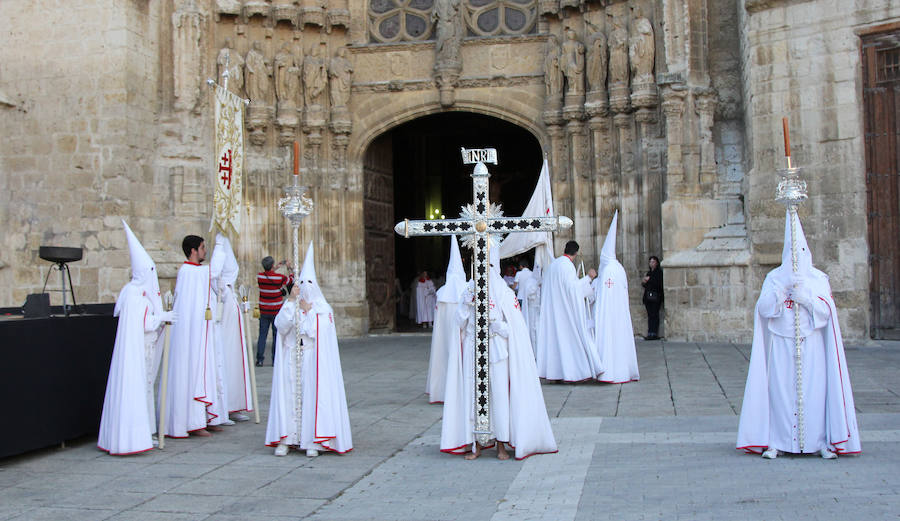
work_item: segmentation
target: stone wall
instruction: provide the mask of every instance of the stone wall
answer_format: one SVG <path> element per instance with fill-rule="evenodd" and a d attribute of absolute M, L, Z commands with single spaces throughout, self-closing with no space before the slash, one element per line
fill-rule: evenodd
<path fill-rule="evenodd" d="M 149 162 L 156 132 L 155 113 L 158 102 L 158 6 L 144 2 L 112 2 L 99 0 L 80 2 L 77 8 L 60 9 L 56 2 L 2 2 L 0 16 L 6 28 L 0 50 L 0 83 L 14 106 L 0 108 L 0 132 L 4 137 L 4 151 L 0 156 L 0 212 L 5 229 L 0 240 L 0 259 L 7 266 L 0 270 L 0 305 L 22 305 L 27 294 L 40 291 L 51 264 L 38 258 L 38 247 L 44 245 L 85 247 L 84 260 L 70 264 L 77 299 L 82 302 L 112 301 L 129 275 L 129 260 L 119 217 L 130 216 L 131 224 L 140 235 L 154 225 L 151 219 L 160 203 L 168 199 L 167 190 L 159 188 Z M 59 288 L 59 277 L 53 272 L 48 287 Z M 52 303 L 62 302 L 59 293 L 52 293 Z"/>

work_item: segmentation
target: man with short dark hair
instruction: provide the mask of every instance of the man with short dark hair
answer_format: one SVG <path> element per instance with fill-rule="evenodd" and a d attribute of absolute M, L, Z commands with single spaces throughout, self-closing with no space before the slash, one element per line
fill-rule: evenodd
<path fill-rule="evenodd" d="M 274 258 L 267 255 L 262 261 L 263 272 L 258 273 L 257 278 L 259 289 L 259 335 L 257 345 L 256 366 L 263 366 L 268 329 L 271 327 L 273 342 L 272 359 L 274 365 L 277 333 L 274 321 L 283 304 L 283 297 L 287 292 L 287 285 L 293 283 L 293 272 L 288 276 L 272 271 L 275 265 Z M 277 265 L 280 267 L 286 265 L 286 261 L 282 261 Z"/>
<path fill-rule="evenodd" d="M 596 271 L 592 268 L 588 275 L 578 280 L 574 261 L 580 248 L 577 242 L 569 241 L 565 246 L 564 255 L 552 261 L 543 280 L 539 321 L 535 351 L 539 376 L 550 380 L 579 381 L 597 378 L 604 370 L 588 328 L 585 299 L 594 296 L 590 283 L 596 276 Z"/>
<path fill-rule="evenodd" d="M 191 434 L 198 436 L 210 436 L 209 431 L 220 431 L 220 424 L 231 424 L 220 379 L 215 338 L 216 330 L 212 323 L 216 308 L 216 300 L 213 296 L 213 285 L 217 283 L 209 266 L 201 265 L 206 257 L 206 246 L 202 237 L 188 234 L 182 242 L 182 248 L 187 259 L 179 269 L 175 287 L 175 298 L 173 310 L 180 320 L 172 326 L 167 395 L 160 398 L 167 401 L 166 432 L 159 434 L 181 439 Z"/>

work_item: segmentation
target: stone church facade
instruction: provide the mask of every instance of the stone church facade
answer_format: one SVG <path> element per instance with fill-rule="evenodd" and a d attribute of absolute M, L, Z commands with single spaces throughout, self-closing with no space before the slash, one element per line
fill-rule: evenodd
<path fill-rule="evenodd" d="M 275 204 L 290 176 L 292 142 L 301 142 L 301 173 L 317 208 L 301 227 L 301 242 L 316 242 L 318 279 L 336 312 L 340 335 L 357 335 L 392 325 L 394 287 L 391 197 L 398 197 L 389 181 L 392 152 L 384 137 L 395 127 L 428 115 L 464 111 L 511 123 L 533 135 L 550 161 L 555 210 L 576 222 L 555 241 L 578 240 L 588 266 L 595 265 L 613 210 L 620 210 L 618 254 L 631 278 L 632 313 L 637 333 L 645 327 L 639 280 L 649 255 L 659 255 L 665 271 L 666 303 L 664 332 L 669 339 L 748 342 L 752 331 L 752 309 L 765 273 L 780 262 L 784 212 L 773 196 L 783 163 L 781 119 L 790 117 L 794 163 L 803 167 L 811 198 L 800 210 L 816 265 L 830 275 L 845 337 L 867 339 L 888 307 L 873 285 L 873 241 L 866 113 L 866 42 L 878 40 L 887 53 L 900 24 L 900 5 L 890 0 L 352 0 L 91 0 L 63 7 L 48 1 L 0 2 L 0 16 L 7 28 L 0 36 L 0 213 L 6 228 L 0 239 L 0 306 L 16 306 L 41 287 L 50 265 L 37 257 L 39 245 L 83 246 L 85 259 L 70 266 L 79 302 L 112 301 L 129 276 L 129 259 L 120 220 L 125 217 L 159 265 L 164 289 L 175 281 L 182 235 L 208 231 L 212 194 L 212 102 L 207 80 L 229 69 L 229 88 L 251 101 L 245 113 L 245 202 L 242 237 L 236 242 L 244 283 L 253 286 L 260 256 L 288 257 L 290 233 Z"/>

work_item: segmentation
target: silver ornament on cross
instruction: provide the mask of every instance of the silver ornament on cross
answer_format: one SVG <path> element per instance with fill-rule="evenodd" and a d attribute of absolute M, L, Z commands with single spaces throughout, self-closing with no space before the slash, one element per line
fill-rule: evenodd
<path fill-rule="evenodd" d="M 475 164 L 473 174 L 473 203 L 461 207 L 460 218 L 433 220 L 405 220 L 395 225 L 395 232 L 404 237 L 461 235 L 464 246 L 472 248 L 473 252 L 475 299 L 475 409 L 476 415 L 474 432 L 478 443 L 485 445 L 492 439 L 490 425 L 489 338 L 489 248 L 499 246 L 499 238 L 491 245 L 491 236 L 511 233 L 565 230 L 572 226 L 572 220 L 565 216 L 533 217 L 505 217 L 499 204 L 490 203 L 488 195 L 489 175 L 485 162 L 497 164 L 496 148 L 469 149 L 461 148 L 463 164 Z"/>

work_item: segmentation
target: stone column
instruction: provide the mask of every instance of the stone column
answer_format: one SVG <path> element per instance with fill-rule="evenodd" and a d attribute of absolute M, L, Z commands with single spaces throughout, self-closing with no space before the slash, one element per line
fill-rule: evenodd
<path fill-rule="evenodd" d="M 595 114 L 589 121 L 593 144 L 594 170 L 594 177 L 593 181 L 594 205 L 598 222 L 595 226 L 598 233 L 605 233 L 602 228 L 604 219 L 610 218 L 619 206 L 619 178 L 615 165 L 615 148 L 608 113 L 601 114 Z M 598 243 L 602 246 L 602 238 L 598 236 Z"/>
<path fill-rule="evenodd" d="M 204 15 L 193 2 L 179 2 L 172 16 L 173 64 L 172 72 L 174 81 L 174 106 L 176 110 L 193 110 L 196 106 L 199 93 L 200 73 L 202 69 L 201 52 L 201 44 L 203 37 Z"/>
<path fill-rule="evenodd" d="M 717 100 L 715 92 L 706 92 L 695 96 L 695 109 L 699 117 L 700 164 L 699 173 L 701 189 L 710 190 L 716 179 L 717 167 L 715 157 L 715 146 L 713 138 L 713 132 L 714 116 Z"/>
<path fill-rule="evenodd" d="M 635 169 L 634 152 L 635 147 L 632 115 L 625 113 L 617 113 L 613 119 L 617 136 L 621 177 L 620 200 L 623 210 L 620 217 L 622 234 L 619 242 L 622 252 L 622 263 L 628 271 L 636 265 L 641 255 L 641 247 L 642 223 L 644 219 L 644 210 L 642 194 L 642 175 Z"/>
<path fill-rule="evenodd" d="M 683 162 L 683 155 L 682 144 L 684 103 L 685 91 L 667 88 L 663 95 L 662 109 L 665 115 L 666 121 L 667 153 L 667 165 L 666 170 L 668 191 L 672 194 L 683 194 L 685 190 L 685 170 Z"/>
<path fill-rule="evenodd" d="M 572 167 L 571 184 L 573 192 L 574 215 L 573 213 L 575 239 L 579 244 L 587 266 L 594 266 L 598 259 L 595 237 L 596 229 L 593 188 L 591 181 L 590 163 L 589 159 L 590 149 L 590 143 L 585 124 L 579 120 L 575 119 L 569 121 L 566 128 L 572 153 L 571 163 Z"/>
<path fill-rule="evenodd" d="M 554 198 L 554 209 L 557 215 L 564 215 L 574 217 L 568 169 L 569 155 L 567 139 L 565 128 L 560 124 L 548 125 L 548 130 L 551 140 L 550 170 L 551 186 Z M 573 229 L 555 233 L 555 245 L 556 252 L 561 252 L 565 242 L 573 238 Z"/>
<path fill-rule="evenodd" d="M 642 258 L 651 255 L 660 255 L 662 246 L 661 227 L 661 208 L 663 200 L 663 186 L 658 156 L 656 161 L 651 161 L 651 154 L 656 154 L 656 148 L 653 144 L 652 136 L 656 133 L 657 115 L 656 111 L 646 108 L 641 108 L 634 114 L 638 126 L 641 171 L 643 175 L 642 197 L 645 209 L 643 217 L 644 223 L 643 229 Z"/>

